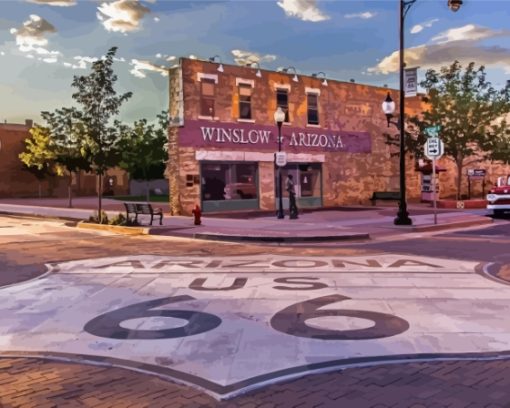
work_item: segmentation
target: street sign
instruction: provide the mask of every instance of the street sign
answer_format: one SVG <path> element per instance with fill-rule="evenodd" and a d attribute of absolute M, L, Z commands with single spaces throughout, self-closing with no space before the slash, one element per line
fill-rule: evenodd
<path fill-rule="evenodd" d="M 484 169 L 468 169 L 467 172 L 468 176 L 473 177 L 484 177 L 486 174 L 486 170 Z"/>
<path fill-rule="evenodd" d="M 436 159 L 440 158 L 443 154 L 443 145 L 442 141 L 438 138 L 429 138 L 425 144 L 424 147 L 425 151 L 425 155 L 430 159 Z"/>
<path fill-rule="evenodd" d="M 417 95 L 417 68 L 410 68 L 404 70 L 404 87 L 405 87 L 404 91 L 405 97 L 413 97 Z"/>
<path fill-rule="evenodd" d="M 436 138 L 439 137 L 440 128 L 442 128 L 438 125 L 434 126 L 428 127 L 424 129 L 424 133 L 425 133 L 430 137 Z"/>
<path fill-rule="evenodd" d="M 286 152 L 276 152 L 275 155 L 275 161 L 277 166 L 282 167 L 286 165 L 287 163 L 287 161 Z"/>

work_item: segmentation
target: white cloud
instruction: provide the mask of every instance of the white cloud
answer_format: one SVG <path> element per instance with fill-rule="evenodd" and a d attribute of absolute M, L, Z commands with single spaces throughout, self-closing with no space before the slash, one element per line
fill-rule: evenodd
<path fill-rule="evenodd" d="M 160 20 L 160 18 L 159 17 L 155 17 L 152 19 L 156 22 L 159 22 Z"/>
<path fill-rule="evenodd" d="M 0 51 L 0 56 L 5 56 L 5 52 L 4 51 Z"/>
<path fill-rule="evenodd" d="M 58 6 L 63 7 L 76 5 L 76 0 L 26 0 L 29 2 L 43 5 Z"/>
<path fill-rule="evenodd" d="M 21 52 L 28 52 L 33 50 L 38 47 L 43 47 L 47 45 L 48 41 L 45 37 L 48 33 L 52 33 L 56 32 L 55 27 L 50 23 L 37 15 L 30 15 L 28 20 L 24 22 L 22 27 L 18 28 L 11 28 L 10 33 L 16 36 L 16 42 Z"/>
<path fill-rule="evenodd" d="M 472 24 L 467 25 L 462 27 L 450 29 L 444 32 L 443 32 L 432 38 L 433 42 L 441 43 L 445 43 L 455 41 L 478 41 L 484 39 L 491 38 L 504 35 L 508 35 L 509 31 L 502 30 L 496 31 L 486 27 L 476 26 Z"/>
<path fill-rule="evenodd" d="M 58 59 L 55 57 L 48 57 L 46 58 L 39 58 L 39 60 L 40 60 L 47 63 L 53 63 L 57 62 Z"/>
<path fill-rule="evenodd" d="M 125 33 L 135 31 L 140 28 L 140 20 L 151 10 L 139 3 L 139 0 L 118 0 L 110 3 L 103 3 L 97 8 L 100 12 L 96 13 L 97 17 L 102 23 L 106 30 L 116 32 L 120 32 Z"/>
<path fill-rule="evenodd" d="M 405 61 L 408 67 L 417 66 L 424 68 L 438 68 L 442 66 L 449 65 L 456 59 L 464 65 L 474 60 L 477 64 L 503 68 L 508 71 L 510 70 L 510 49 L 497 46 L 484 46 L 479 44 L 482 40 L 502 36 L 510 36 L 510 31 L 496 31 L 472 25 L 468 25 L 463 27 L 452 29 L 440 34 L 432 39 L 435 43 L 417 46 L 405 50 Z M 399 71 L 399 52 L 395 51 L 381 60 L 376 66 L 368 69 L 368 73 L 378 73 L 387 74 Z"/>
<path fill-rule="evenodd" d="M 362 13 L 347 14 L 343 17 L 348 18 L 353 18 L 370 19 L 376 16 L 378 14 L 374 12 L 364 12 Z"/>
<path fill-rule="evenodd" d="M 410 33 L 412 34 L 416 34 L 422 31 L 426 28 L 431 28 L 434 23 L 439 21 L 439 19 L 432 19 L 415 25 L 411 28 Z"/>
<path fill-rule="evenodd" d="M 129 72 L 136 77 L 141 78 L 146 78 L 146 71 L 155 72 L 159 72 L 163 76 L 167 76 L 168 74 L 167 68 L 163 66 L 156 65 L 149 61 L 143 60 L 132 59 L 130 64 L 134 68 Z"/>
<path fill-rule="evenodd" d="M 317 6 L 316 0 L 278 0 L 277 5 L 282 8 L 287 16 L 291 17 L 295 17 L 303 21 L 307 21 L 316 22 L 322 21 L 330 19 L 330 17 L 321 11 Z"/>
<path fill-rule="evenodd" d="M 269 54 L 263 55 L 254 52 L 243 50 L 235 49 L 230 51 L 234 57 L 234 61 L 239 65 L 245 66 L 253 63 L 270 62 L 276 60 L 277 56 Z"/>
<path fill-rule="evenodd" d="M 79 69 L 85 69 L 87 68 L 87 64 L 91 64 L 96 61 L 98 60 L 98 58 L 85 56 L 75 56 L 73 59 L 77 61 L 77 64 L 73 64 L 72 68 Z"/>
<path fill-rule="evenodd" d="M 166 54 L 158 53 L 154 56 L 159 59 L 164 59 L 166 61 L 173 61 L 177 58 L 174 56 L 168 55 Z"/>

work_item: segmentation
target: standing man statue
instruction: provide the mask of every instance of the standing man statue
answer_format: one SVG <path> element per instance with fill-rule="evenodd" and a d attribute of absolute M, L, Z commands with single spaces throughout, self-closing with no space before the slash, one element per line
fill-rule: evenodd
<path fill-rule="evenodd" d="M 286 182 L 286 189 L 289 195 L 289 211 L 290 215 L 289 218 L 292 219 L 297 219 L 298 217 L 298 209 L 296 203 L 295 192 L 295 188 L 293 180 L 293 176 L 292 174 L 288 174 Z"/>

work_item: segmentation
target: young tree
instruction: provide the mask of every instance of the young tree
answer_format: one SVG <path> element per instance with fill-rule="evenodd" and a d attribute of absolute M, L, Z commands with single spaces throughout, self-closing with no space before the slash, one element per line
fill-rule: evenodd
<path fill-rule="evenodd" d="M 56 154 L 52 149 L 50 132 L 48 128 L 47 128 L 36 125 L 29 130 L 31 137 L 24 140 L 26 150 L 18 155 L 25 169 L 34 175 L 38 181 L 38 194 L 40 199 L 42 195 L 42 190 L 41 185 L 43 180 L 51 175 L 62 173 L 56 162 Z"/>
<path fill-rule="evenodd" d="M 465 166 L 479 161 L 493 158 L 497 142 L 501 141 L 507 131 L 505 122 L 500 120 L 510 111 L 510 84 L 498 91 L 487 81 L 484 67 L 475 68 L 475 63 L 471 62 L 464 70 L 457 60 L 449 66 L 441 68 L 439 73 L 432 69 L 427 71 L 425 80 L 420 84 L 426 91 L 426 95 L 422 100 L 428 105 L 421 115 L 410 118 L 406 143 L 407 150 L 415 153 L 418 157 L 423 155 L 423 146 L 426 141 L 425 128 L 437 125 L 441 126 L 440 137 L 444 144 L 444 155 L 455 163 L 457 170 L 457 200 L 460 196 L 462 171 Z"/>
<path fill-rule="evenodd" d="M 157 116 L 158 120 L 158 126 L 152 124 L 148 124 L 146 119 L 142 119 L 134 123 L 134 126 L 130 133 L 130 137 L 124 139 L 122 145 L 122 159 L 120 163 L 120 167 L 126 170 L 133 179 L 144 180 L 146 183 L 146 200 L 149 201 L 149 181 L 158 178 L 164 177 L 165 161 L 168 155 L 166 150 L 168 121 L 166 112 L 163 112 Z"/>
<path fill-rule="evenodd" d="M 90 171 L 90 164 L 82 152 L 79 136 L 83 133 L 83 125 L 78 121 L 79 115 L 76 109 L 63 107 L 52 112 L 42 112 L 41 115 L 47 123 L 51 138 L 50 144 L 55 155 L 55 161 L 61 169 L 67 171 L 68 181 L 68 207 L 72 207 L 72 175 L 82 170 Z"/>
<path fill-rule="evenodd" d="M 117 47 L 112 47 L 102 59 L 95 61 L 92 65 L 92 72 L 85 76 L 74 76 L 72 86 L 78 90 L 71 96 L 77 101 L 81 108 L 77 116 L 82 125 L 81 144 L 82 153 L 88 160 L 92 168 L 98 176 L 98 210 L 99 222 L 101 222 L 103 176 L 106 170 L 118 163 L 119 155 L 119 144 L 125 130 L 117 120 L 112 125 L 112 120 L 119 112 L 120 106 L 132 96 L 131 91 L 118 96 L 113 87 L 117 79 L 112 67 Z"/>

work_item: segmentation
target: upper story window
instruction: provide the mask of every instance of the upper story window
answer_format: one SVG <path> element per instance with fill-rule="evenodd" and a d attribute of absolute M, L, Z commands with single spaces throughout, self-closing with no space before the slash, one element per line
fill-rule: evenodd
<path fill-rule="evenodd" d="M 308 124 L 317 125 L 319 124 L 319 120 L 318 101 L 319 95 L 315 93 L 308 93 L 307 96 L 307 122 Z"/>
<path fill-rule="evenodd" d="M 252 93 L 252 86 L 249 84 L 240 83 L 238 87 L 239 91 L 239 119 L 252 119 L 251 99 Z"/>
<path fill-rule="evenodd" d="M 202 116 L 215 117 L 215 80 L 208 78 L 201 78 L 201 88 L 200 111 L 200 115 Z"/>
<path fill-rule="evenodd" d="M 277 88 L 276 91 L 276 103 L 277 107 L 281 107 L 282 109 L 285 113 L 285 122 L 289 123 L 289 119 L 288 98 L 288 90 L 286 89 Z"/>

